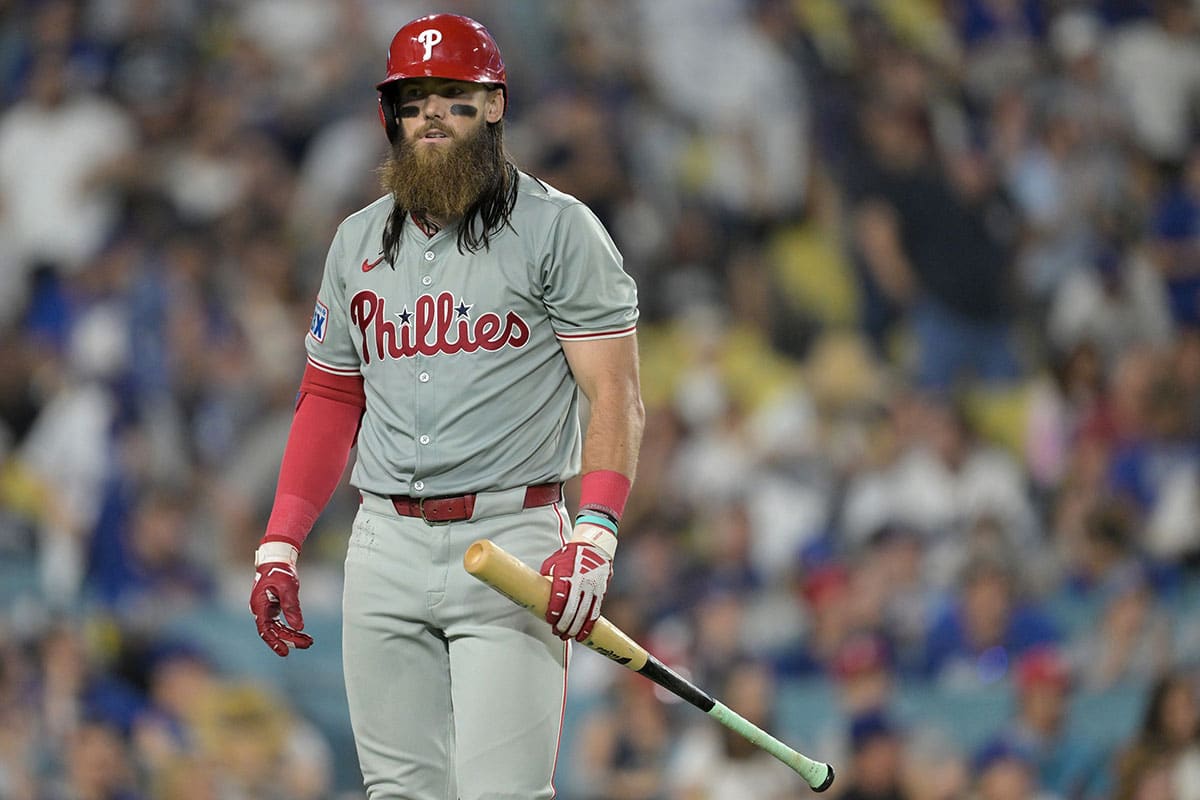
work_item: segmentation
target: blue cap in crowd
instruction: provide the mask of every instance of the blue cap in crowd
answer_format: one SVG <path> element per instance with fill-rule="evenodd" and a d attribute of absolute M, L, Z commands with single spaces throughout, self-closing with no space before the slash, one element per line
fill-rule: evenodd
<path fill-rule="evenodd" d="M 863 749 L 866 745 L 879 738 L 890 738 L 896 736 L 899 732 L 899 727 L 883 709 L 874 709 L 855 716 L 850 722 L 850 741 L 852 751 L 857 753 Z"/>

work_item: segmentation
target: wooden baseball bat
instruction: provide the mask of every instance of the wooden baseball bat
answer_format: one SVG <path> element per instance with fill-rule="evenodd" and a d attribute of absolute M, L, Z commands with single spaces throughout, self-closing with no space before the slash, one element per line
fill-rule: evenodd
<path fill-rule="evenodd" d="M 601 615 L 596 622 L 589 637 L 583 644 L 613 661 L 644 676 L 700 709 L 749 741 L 778 759 L 795 771 L 818 793 L 827 790 L 835 778 L 832 765 L 813 760 L 789 747 L 727 707 L 662 663 Z M 490 540 L 480 539 L 471 544 L 464 555 L 464 568 L 472 575 L 512 601 L 540 618 L 544 617 L 551 590 L 549 580 Z"/>

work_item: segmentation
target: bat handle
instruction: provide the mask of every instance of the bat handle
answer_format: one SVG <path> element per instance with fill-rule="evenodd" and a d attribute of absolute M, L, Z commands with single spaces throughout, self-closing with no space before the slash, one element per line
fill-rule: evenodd
<path fill-rule="evenodd" d="M 793 749 L 730 709 L 719 701 L 715 701 L 708 714 L 755 745 L 769 753 L 799 774 L 815 792 L 824 792 L 832 785 L 835 775 L 831 764 L 813 760 Z"/>

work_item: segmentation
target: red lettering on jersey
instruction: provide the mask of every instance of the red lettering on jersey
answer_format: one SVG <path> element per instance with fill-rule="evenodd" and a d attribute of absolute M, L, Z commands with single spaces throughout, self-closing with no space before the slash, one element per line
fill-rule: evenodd
<path fill-rule="evenodd" d="M 478 350 L 496 351 L 505 346 L 522 347 L 530 340 L 530 328 L 517 312 L 508 311 L 503 318 L 493 311 L 481 314 L 471 323 L 468 305 L 456 307 L 453 295 L 443 291 L 436 298 L 428 294 L 418 297 L 412 314 L 394 315 L 400 319 L 399 324 L 388 318 L 385 299 L 370 290 L 361 290 L 350 299 L 350 321 L 360 330 L 362 363 L 369 364 L 373 356 L 381 361 L 388 358 L 397 360 L 416 355 L 434 356 L 440 354 L 472 353 Z"/>

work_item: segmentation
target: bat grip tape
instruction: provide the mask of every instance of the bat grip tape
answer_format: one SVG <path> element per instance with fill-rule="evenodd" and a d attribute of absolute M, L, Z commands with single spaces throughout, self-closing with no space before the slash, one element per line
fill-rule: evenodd
<path fill-rule="evenodd" d="M 766 751 L 801 775 L 814 791 L 823 792 L 832 784 L 834 776 L 832 767 L 828 764 L 812 760 L 772 736 L 727 707 L 719 701 L 715 701 L 708 714 L 758 747 Z"/>

